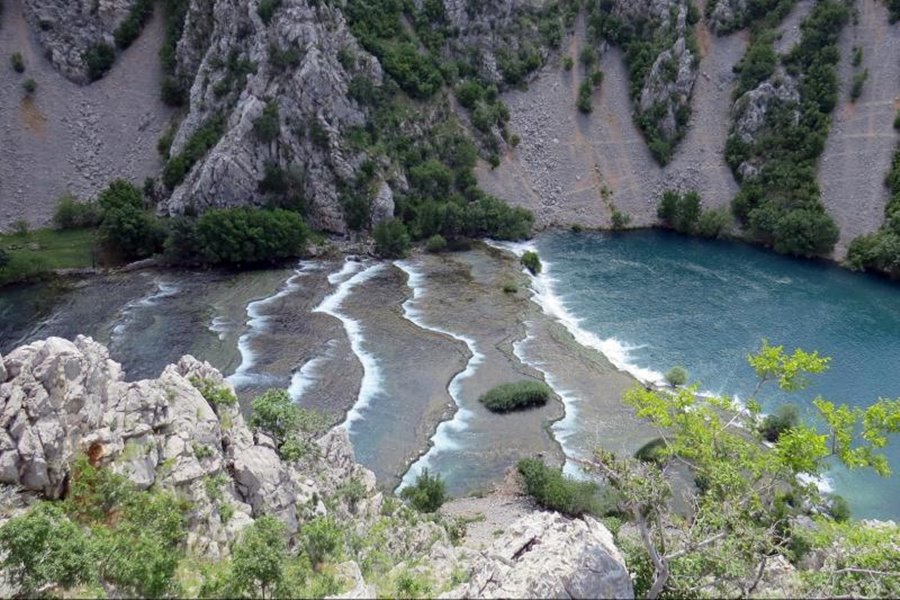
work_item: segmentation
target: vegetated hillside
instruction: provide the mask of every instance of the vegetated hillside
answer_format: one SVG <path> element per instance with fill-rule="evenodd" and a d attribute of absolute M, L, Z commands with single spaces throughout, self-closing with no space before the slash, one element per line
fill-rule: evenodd
<path fill-rule="evenodd" d="M 442 0 L 255 0 L 166 0 L 156 5 L 157 18 L 166 19 L 158 70 L 144 66 L 134 87 L 176 108 L 175 118 L 157 146 L 163 164 L 143 191 L 162 213 L 192 215 L 214 208 L 254 205 L 299 210 L 316 229 L 339 233 L 369 229 L 396 216 L 403 222 L 384 234 L 418 239 L 478 234 L 520 237 L 530 225 L 522 214 L 507 213 L 476 187 L 475 165 L 479 184 L 501 199 L 533 210 L 539 225 L 644 226 L 655 224 L 658 201 L 666 190 L 698 191 L 706 208 L 733 206 L 743 235 L 787 253 L 810 255 L 843 255 L 852 237 L 877 229 L 886 196 L 864 173 L 887 166 L 891 134 L 879 126 L 894 114 L 889 98 L 896 86 L 890 54 L 899 26 L 889 24 L 889 8 L 876 0 L 710 0 L 699 4 L 686 0 L 507 0 L 495 3 Z M 128 66 L 132 43 L 142 44 L 159 29 L 148 23 L 152 2 L 123 0 L 100 8 L 48 1 L 8 2 L 6 22 L 26 17 L 55 67 L 75 81 L 101 79 L 78 91 L 98 89 Z M 36 183 L 34 221 L 48 214 L 62 186 L 87 198 L 95 187 Z M 879 124 L 878 145 L 854 133 L 863 122 Z M 81 27 L 64 53 L 67 23 Z M 120 173 L 138 180 L 143 173 L 124 167 Z M 43 87 L 22 102 L 40 103 Z M 9 170 L 20 171 L 24 158 L 14 157 Z M 22 122 L 6 127 L 19 137 Z M 865 59 L 853 66 L 858 46 Z"/>

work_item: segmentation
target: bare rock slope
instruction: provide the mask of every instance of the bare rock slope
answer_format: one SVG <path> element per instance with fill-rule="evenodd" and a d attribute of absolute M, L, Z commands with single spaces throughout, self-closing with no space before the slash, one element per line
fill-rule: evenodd
<path fill-rule="evenodd" d="M 5 0 L 0 26 L 0 46 L 5 64 L 0 69 L 0 231 L 23 219 L 35 227 L 48 224 L 58 197 L 70 192 L 86 200 L 94 196 L 113 179 L 120 177 L 140 183 L 146 178 L 157 174 L 161 166 L 155 143 L 165 129 L 172 112 L 159 99 L 160 77 L 157 54 L 164 32 L 163 19 L 158 14 L 148 23 L 142 35 L 121 56 L 106 77 L 88 86 L 79 85 L 65 76 L 46 57 L 47 47 L 42 45 L 35 28 L 29 26 L 25 16 L 45 14 L 37 6 L 44 6 L 59 18 L 58 27 L 49 31 L 63 35 L 62 27 L 73 36 L 81 35 L 77 20 L 69 21 L 60 7 L 65 2 L 45 3 Z M 26 71 L 20 75 L 7 65 L 11 52 L 21 52 Z M 22 83 L 29 78 L 35 79 L 38 88 L 34 94 L 25 94 Z"/>

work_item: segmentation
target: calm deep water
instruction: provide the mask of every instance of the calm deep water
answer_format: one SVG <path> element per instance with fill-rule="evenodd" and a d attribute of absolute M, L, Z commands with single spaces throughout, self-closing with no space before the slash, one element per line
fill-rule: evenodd
<path fill-rule="evenodd" d="M 863 406 L 881 397 L 900 398 L 900 285 L 822 264 L 788 258 L 742 244 L 704 241 L 655 230 L 622 234 L 553 233 L 541 237 L 535 242 L 557 296 L 583 329 L 607 341 L 620 352 L 611 358 L 635 371 L 663 373 L 676 364 L 685 367 L 703 391 L 747 397 L 756 379 L 745 359 L 765 338 L 791 351 L 798 346 L 833 358 L 828 372 L 814 377 L 812 386 L 790 396 L 771 386 L 759 395 L 767 411 L 784 402 L 792 402 L 808 411 L 817 394 L 835 402 Z M 900 473 L 887 480 L 873 474 L 834 468 L 826 477 L 835 490 L 849 500 L 857 517 L 900 518 Z M 894 439 L 886 449 L 895 472 L 900 472 L 900 443 Z"/>

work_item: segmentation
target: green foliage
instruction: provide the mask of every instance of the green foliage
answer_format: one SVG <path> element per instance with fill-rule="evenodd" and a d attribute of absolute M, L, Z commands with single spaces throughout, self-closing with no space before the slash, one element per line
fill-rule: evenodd
<path fill-rule="evenodd" d="M 59 229 L 66 230 L 92 227 L 96 227 L 102 221 L 102 213 L 98 204 L 93 202 L 89 202 L 83 203 L 78 201 L 74 195 L 67 193 L 58 199 L 53 219 L 54 225 Z"/>
<path fill-rule="evenodd" d="M 858 46 L 853 47 L 853 51 L 851 63 L 853 67 L 857 67 L 862 64 L 863 56 L 863 49 Z"/>
<path fill-rule="evenodd" d="M 814 400 L 825 434 L 811 424 L 796 423 L 780 433 L 771 452 L 744 431 L 734 402 L 726 398 L 699 399 L 694 385 L 674 392 L 656 391 L 637 386 L 625 394 L 625 402 L 656 427 L 665 445 L 655 452 L 655 462 L 633 463 L 599 450 L 594 465 L 621 494 L 620 508 L 631 515 L 641 532 L 644 558 L 651 557 L 652 582 L 648 597 L 662 593 L 680 595 L 701 581 L 709 581 L 712 595 L 731 595 L 731 591 L 746 590 L 767 558 L 778 554 L 796 559 L 812 547 L 834 548 L 834 544 L 791 531 L 790 520 L 800 507 L 822 503 L 815 486 L 805 484 L 796 479 L 799 473 L 818 474 L 835 458 L 849 468 L 870 467 L 883 475 L 889 472 L 886 459 L 878 451 L 886 445 L 888 436 L 900 431 L 900 401 L 881 400 L 866 409 L 834 405 L 820 398 Z M 808 375 L 822 372 L 830 362 L 816 353 L 797 350 L 789 354 L 764 342 L 759 352 L 747 358 L 760 380 L 748 403 L 752 415 L 758 414 L 757 394 L 764 383 L 775 382 L 785 391 L 797 391 L 809 385 Z M 669 507 L 671 484 L 662 473 L 674 461 L 691 469 L 699 486 L 689 517 L 674 514 Z M 873 585 L 885 585 L 878 573 L 869 572 Z M 828 567 L 826 579 L 843 572 L 840 567 Z M 815 594 L 828 596 L 836 593 L 831 587 L 823 587 Z M 847 515 L 840 506 L 834 512 L 841 519 Z M 824 528 L 833 530 L 838 526 L 823 520 Z"/>
<path fill-rule="evenodd" d="M 539 275 L 542 269 L 542 265 L 538 253 L 530 250 L 525 252 L 524 252 L 520 259 L 520 263 L 533 275 Z"/>
<path fill-rule="evenodd" d="M 778 407 L 774 413 L 767 415 L 759 425 L 759 432 L 764 439 L 772 443 L 777 442 L 782 434 L 797 426 L 800 422 L 798 409 L 795 405 L 787 404 Z"/>
<path fill-rule="evenodd" d="M 445 250 L 447 246 L 447 242 L 445 238 L 439 234 L 435 234 L 429 238 L 426 243 L 426 251 L 433 253 L 437 253 L 441 252 Z"/>
<path fill-rule="evenodd" d="M 854 77 L 850 93 L 850 97 L 852 101 L 856 101 L 861 96 L 865 82 L 867 81 L 869 74 L 868 68 L 858 73 Z"/>
<path fill-rule="evenodd" d="M 342 549 L 343 543 L 343 532 L 332 517 L 317 517 L 302 526 L 301 533 L 301 542 L 306 553 L 314 567 L 318 570 L 319 566 L 328 559 L 338 557 Z"/>
<path fill-rule="evenodd" d="M 191 135 L 180 153 L 170 158 L 164 167 L 162 179 L 167 188 L 172 189 L 182 182 L 192 167 L 213 147 L 218 143 L 225 131 L 225 118 L 219 115 L 210 118 L 206 121 Z"/>
<path fill-rule="evenodd" d="M 48 586 L 65 589 L 91 581 L 95 576 L 93 549 L 88 538 L 82 530 L 66 516 L 61 506 L 50 502 L 40 502 L 24 515 L 12 519 L 0 527 L 0 551 L 4 555 L 0 565 L 16 584 L 29 596 L 36 594 Z"/>
<path fill-rule="evenodd" d="M 164 75 L 161 79 L 160 95 L 163 102 L 171 106 L 182 106 L 187 100 L 186 83 L 177 77 L 175 73 L 177 60 L 176 55 L 176 46 L 182 34 L 189 4 L 188 0 L 161 0 L 166 22 L 165 38 L 159 52 L 159 57 Z"/>
<path fill-rule="evenodd" d="M 252 413 L 249 421 L 251 426 L 260 429 L 274 437 L 282 458 L 288 461 L 294 461 L 316 452 L 315 446 L 309 442 L 311 437 L 322 432 L 329 424 L 327 417 L 319 411 L 301 408 L 293 401 L 285 390 L 272 389 L 252 400 Z"/>
<path fill-rule="evenodd" d="M 270 143 L 276 140 L 280 133 L 281 129 L 278 103 L 273 100 L 266 104 L 262 113 L 253 123 L 254 132 L 260 141 L 266 143 Z"/>
<path fill-rule="evenodd" d="M 563 66 L 566 71 L 571 71 L 574 66 L 574 61 L 572 57 L 570 56 L 566 56 L 563 61 Z"/>
<path fill-rule="evenodd" d="M 716 209 L 709 209 L 702 212 L 698 220 L 695 233 L 700 236 L 710 238 L 719 238 L 727 236 L 732 224 L 732 217 L 730 211 L 726 208 L 718 208 Z"/>
<path fill-rule="evenodd" d="M 668 371 L 665 377 L 667 382 L 674 387 L 685 385 L 687 383 L 688 375 L 687 371 L 683 367 L 675 366 Z"/>
<path fill-rule="evenodd" d="M 778 60 L 778 56 L 774 48 L 774 32 L 766 31 L 754 36 L 748 49 L 741 61 L 734 67 L 734 71 L 739 74 L 739 80 L 734 92 L 734 97 L 738 98 L 747 92 L 755 88 L 774 73 Z"/>
<path fill-rule="evenodd" d="M 285 528 L 282 522 L 274 516 L 265 515 L 258 518 L 246 529 L 232 550 L 231 579 L 234 591 L 264 598 L 271 597 L 271 590 L 284 579 L 284 564 L 287 553 Z"/>
<path fill-rule="evenodd" d="M 161 223 L 156 217 L 145 209 L 141 190 L 129 182 L 120 179 L 114 181 L 99 194 L 97 202 L 103 214 L 99 235 L 101 242 L 109 252 L 129 260 L 147 257 L 161 250 L 166 235 Z"/>
<path fill-rule="evenodd" d="M 753 142 L 745 142 L 733 133 L 726 145 L 726 159 L 740 181 L 739 166 L 747 161 L 759 168 L 758 175 L 741 180 L 741 190 L 732 203 L 734 214 L 758 241 L 772 245 L 777 252 L 806 256 L 816 256 L 830 253 L 839 236 L 838 228 L 822 205 L 816 178 L 816 162 L 823 149 L 830 125 L 829 115 L 837 101 L 838 87 L 836 68 L 839 57 L 837 42 L 841 30 L 849 18 L 848 6 L 835 0 L 827 0 L 817 3 L 802 25 L 801 40 L 782 61 L 784 68 L 799 80 L 800 102 L 776 101 L 769 106 L 764 127 Z M 769 34 L 759 36 L 752 46 L 753 54 L 744 65 L 752 74 L 748 80 L 748 85 L 767 71 L 771 58 L 764 46 Z"/>
<path fill-rule="evenodd" d="M 102 42 L 94 45 L 86 50 L 83 58 L 87 67 L 89 80 L 94 81 L 100 79 L 110 70 L 115 60 L 115 49 L 110 45 Z"/>
<path fill-rule="evenodd" d="M 579 481 L 564 476 L 559 469 L 548 467 L 541 459 L 524 459 L 518 462 L 517 468 L 523 479 L 526 492 L 543 508 L 559 512 L 565 515 L 576 518 L 586 515 L 600 516 L 606 511 L 600 496 L 600 487 L 592 481 Z"/>
<path fill-rule="evenodd" d="M 274 14 L 281 5 L 281 0 L 260 0 L 260 1 L 257 7 L 257 13 L 265 25 L 269 25 L 274 16 Z"/>
<path fill-rule="evenodd" d="M 593 86 L 591 81 L 586 78 L 579 86 L 579 90 L 576 105 L 580 112 L 586 114 L 592 112 Z"/>
<path fill-rule="evenodd" d="M 389 219 L 378 224 L 373 231 L 373 236 L 375 240 L 375 250 L 378 255 L 387 258 L 400 258 L 406 255 L 411 245 L 411 240 L 405 224 L 399 219 Z"/>
<path fill-rule="evenodd" d="M 439 474 L 432 475 L 426 467 L 417 477 L 415 484 L 406 487 L 400 492 L 401 497 L 408 501 L 415 509 L 421 512 L 430 513 L 437 511 L 447 498 L 445 485 Z"/>
<path fill-rule="evenodd" d="M 15 72 L 19 73 L 23 73 L 25 70 L 25 64 L 23 56 L 20 52 L 14 52 L 10 57 L 10 61 L 11 65 Z"/>
<path fill-rule="evenodd" d="M 233 406 L 237 404 L 237 398 L 232 390 L 226 384 L 218 384 L 213 380 L 204 378 L 194 377 L 190 382 L 201 394 L 208 403 L 213 407 L 220 406 Z"/>
<path fill-rule="evenodd" d="M 492 412 L 504 413 L 544 405 L 548 400 L 552 392 L 548 385 L 542 382 L 531 380 L 525 380 L 519 382 L 502 384 L 493 388 L 480 397 L 479 401 Z"/>
<path fill-rule="evenodd" d="M 900 579 L 895 572 L 900 560 L 900 528 L 888 526 L 865 526 L 852 522 L 832 522 L 820 518 L 810 536 L 813 547 L 829 549 L 827 562 L 822 569 L 801 572 L 804 594 L 837 597 L 897 597 L 900 592 Z"/>
<path fill-rule="evenodd" d="M 37 85 L 36 81 L 32 78 L 27 78 L 23 83 L 23 88 L 26 93 L 30 95 L 34 94 L 37 89 Z"/>
<path fill-rule="evenodd" d="M 611 224 L 613 230 L 621 230 L 627 227 L 631 220 L 631 216 L 617 209 L 613 209 L 611 217 Z"/>
<path fill-rule="evenodd" d="M 156 597 L 178 593 L 174 578 L 175 569 L 183 554 L 185 504 L 163 492 L 143 492 L 125 478 L 108 470 L 92 466 L 83 455 L 74 463 L 70 477 L 69 493 L 63 503 L 40 502 L 25 515 L 7 522 L 0 530 L 0 546 L 6 555 L 3 563 L 22 585 L 25 591 L 46 593 L 45 586 L 62 591 L 98 581 L 115 586 L 122 595 Z"/>
<path fill-rule="evenodd" d="M 127 17 L 114 32 L 116 46 L 122 49 L 128 48 L 140 34 L 143 28 L 153 15 L 154 0 L 138 0 L 132 5 Z"/>
<path fill-rule="evenodd" d="M 245 208 L 208 210 L 200 217 L 196 225 L 197 254 L 208 264 L 256 264 L 271 263 L 299 256 L 304 252 L 309 235 L 308 227 L 297 213 L 283 209 L 263 210 Z"/>
<path fill-rule="evenodd" d="M 666 227 L 672 228 L 681 233 L 692 234 L 697 231 L 699 219 L 703 213 L 699 194 L 695 191 L 680 193 L 671 190 L 664 192 L 657 211 L 657 215 Z"/>

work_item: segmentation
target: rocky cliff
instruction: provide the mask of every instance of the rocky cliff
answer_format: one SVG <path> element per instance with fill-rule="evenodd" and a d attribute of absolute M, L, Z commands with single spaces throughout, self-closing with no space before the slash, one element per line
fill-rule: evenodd
<path fill-rule="evenodd" d="M 470 582 L 448 592 L 451 597 L 502 597 L 552 594 L 558 597 L 632 597 L 630 577 L 608 531 L 594 520 L 573 521 L 550 513 L 533 513 L 522 518 L 488 549 L 481 552 L 451 543 L 447 529 L 435 521 L 408 515 L 401 519 L 376 488 L 373 474 L 356 463 L 346 430 L 337 427 L 314 442 L 314 451 L 295 461 L 284 460 L 272 438 L 248 426 L 236 405 L 209 402 L 197 387 L 227 385 L 219 372 L 189 356 L 166 368 L 159 378 L 127 383 L 120 366 L 109 358 L 106 348 L 89 338 L 79 337 L 73 342 L 56 337 L 21 347 L 0 359 L 0 482 L 3 520 L 20 513 L 36 499 L 65 499 L 74 460 L 85 454 L 94 465 L 124 475 L 140 488 L 171 491 L 190 505 L 186 541 L 188 555 L 214 561 L 224 558 L 245 527 L 262 515 L 277 515 L 292 538 L 313 517 L 327 514 L 366 540 L 378 530 L 377 545 L 361 544 L 352 558 L 362 562 L 368 556 L 389 557 L 386 575 L 413 568 L 429 574 L 437 590 L 449 588 L 462 571 Z M 350 597 L 371 597 L 378 589 L 364 580 L 356 563 L 341 568 L 354 575 L 344 583 Z M 343 493 L 351 484 L 359 493 Z"/>

